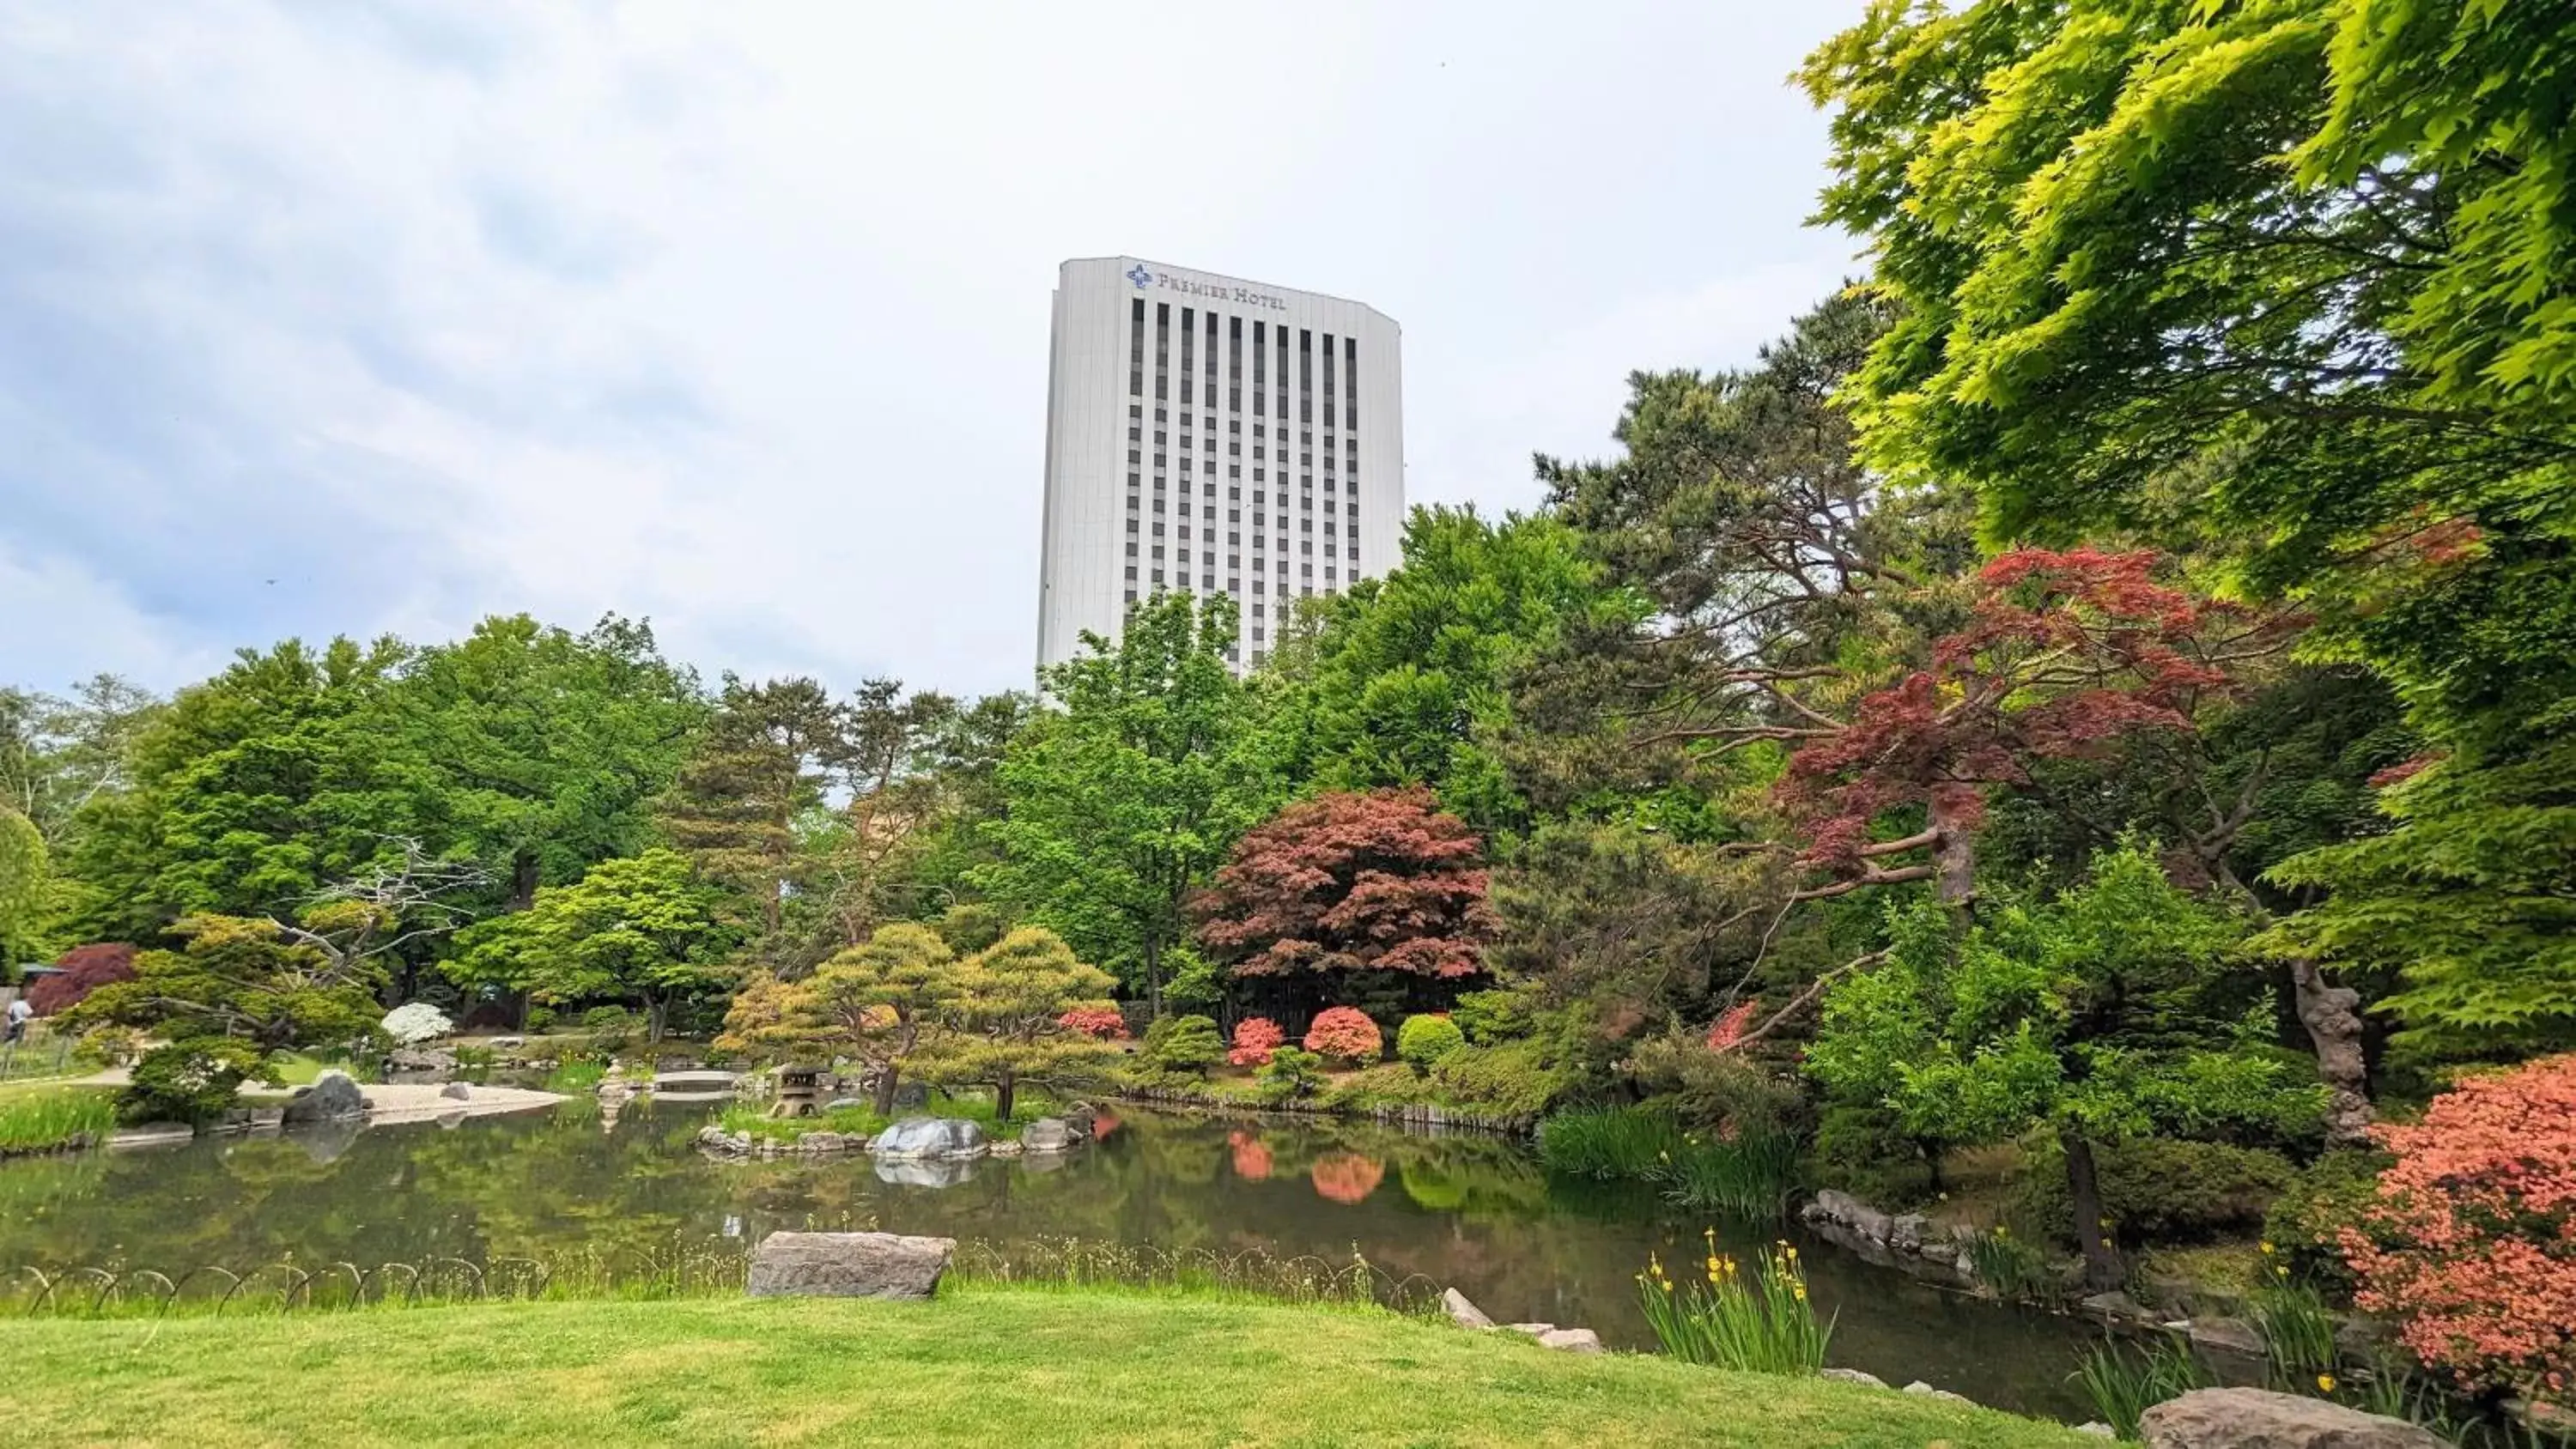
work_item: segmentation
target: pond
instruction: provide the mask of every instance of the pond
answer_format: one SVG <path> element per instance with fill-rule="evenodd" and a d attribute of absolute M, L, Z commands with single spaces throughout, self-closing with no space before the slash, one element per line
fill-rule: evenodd
<path fill-rule="evenodd" d="M 713 1107 L 634 1104 L 606 1125 L 595 1105 L 575 1101 L 549 1112 L 307 1135 L 202 1139 L 181 1147 L 0 1163 L 0 1271 L 109 1264 L 173 1272 L 210 1263 L 245 1271 L 279 1262 L 375 1264 L 450 1256 L 471 1261 L 738 1245 L 773 1230 L 869 1228 L 1007 1243 L 1055 1239 L 1347 1260 L 1355 1250 L 1384 1272 L 1458 1287 L 1497 1319 L 1589 1326 L 1616 1348 L 1653 1346 L 1635 1302 L 1636 1274 L 1653 1251 L 1679 1271 L 1701 1259 L 1703 1219 L 1680 1215 L 1643 1191 L 1549 1178 L 1522 1143 L 1481 1135 L 1426 1136 L 1370 1124 L 1299 1118 L 1218 1119 L 1118 1110 L 1097 1142 L 1061 1160 L 981 1161 L 965 1181 L 937 1188 L 883 1182 L 866 1158 L 744 1164 L 707 1158 L 690 1141 Z M 1811 1241 L 1801 1244 L 1816 1300 L 1837 1318 L 1831 1360 L 1902 1383 L 1919 1378 L 1990 1405 L 2077 1419 L 2089 1416 L 2066 1378 L 2084 1338 L 2080 1324 L 1942 1292 Z M 1736 1252 L 1758 1238 L 1719 1227 Z"/>

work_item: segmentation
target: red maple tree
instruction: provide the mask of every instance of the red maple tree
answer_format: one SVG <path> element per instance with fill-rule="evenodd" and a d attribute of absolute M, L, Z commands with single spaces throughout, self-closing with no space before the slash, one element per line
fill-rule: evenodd
<path fill-rule="evenodd" d="M 1317 1054 L 1355 1064 L 1375 1062 L 1383 1054 L 1383 1036 L 1375 1021 L 1355 1008 L 1338 1005 L 1315 1016 L 1303 1041 L 1304 1048 Z"/>
<path fill-rule="evenodd" d="M 1325 794 L 1292 806 L 1242 838 L 1212 887 L 1194 904 L 1202 944 L 1243 977 L 1380 970 L 1442 980 L 1459 980 L 1482 972 L 1481 951 L 1494 926 L 1486 900 L 1487 874 L 1478 864 L 1484 843 L 1462 820 L 1440 811 L 1428 791 L 1417 789 Z"/>
<path fill-rule="evenodd" d="M 1987 563 L 1968 625 L 1936 641 L 1929 664 L 1859 701 L 1846 721 L 1809 709 L 1806 723 L 1787 732 L 1805 740 L 1790 760 L 1776 797 L 1806 835 L 1802 863 L 1828 869 L 1836 879 L 1801 895 L 1835 895 L 1872 884 L 1932 879 L 1944 900 L 1963 902 L 1974 894 L 1973 832 L 1983 815 L 1987 788 L 2025 782 L 2031 760 L 2082 756 L 2136 730 L 2191 730 L 2197 701 L 2230 685 L 2229 663 L 2276 650 L 2287 639 L 2286 619 L 2264 617 L 2154 581 L 2152 552 L 2107 553 L 2087 547 L 2068 551 L 2017 549 Z M 1923 806 L 1927 827 L 1901 839 L 1873 841 L 1872 824 L 1891 809 Z M 1930 860 L 1893 867 L 1882 862 L 1926 849 Z"/>
<path fill-rule="evenodd" d="M 50 1017 L 77 1004 L 98 987 L 133 978 L 137 947 L 123 942 L 83 945 L 66 952 L 56 962 L 57 971 L 33 978 L 27 985 L 27 998 L 30 1008 L 39 1016 Z"/>

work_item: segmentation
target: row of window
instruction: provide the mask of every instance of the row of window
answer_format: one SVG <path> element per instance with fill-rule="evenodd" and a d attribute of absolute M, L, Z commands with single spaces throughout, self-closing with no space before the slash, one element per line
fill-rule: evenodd
<path fill-rule="evenodd" d="M 1173 309 L 1170 303 L 1154 304 L 1154 399 L 1169 402 L 1176 381 L 1184 404 L 1195 402 L 1215 407 L 1219 377 L 1223 376 L 1229 411 L 1241 414 L 1245 356 L 1243 319 L 1218 314 L 1186 306 L 1179 309 L 1179 369 L 1173 373 Z M 1254 416 L 1268 416 L 1275 385 L 1278 417 L 1287 418 L 1289 401 L 1288 327 L 1255 320 L 1250 331 Z M 1321 406 L 1325 425 L 1358 428 L 1356 339 L 1324 334 L 1321 349 Z M 1317 404 L 1316 333 L 1300 327 L 1297 332 L 1299 417 L 1311 424 Z M 1141 399 L 1145 392 L 1145 300 L 1141 297 L 1131 300 L 1130 392 Z M 1225 343 L 1222 372 L 1218 345 L 1221 335 Z"/>

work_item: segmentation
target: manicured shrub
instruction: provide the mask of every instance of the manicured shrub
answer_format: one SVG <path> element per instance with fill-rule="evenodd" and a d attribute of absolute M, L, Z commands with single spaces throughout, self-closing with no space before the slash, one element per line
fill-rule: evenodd
<path fill-rule="evenodd" d="M 1290 1100 L 1309 1095 L 1322 1084 L 1322 1059 L 1315 1054 L 1292 1047 L 1280 1046 L 1273 1050 L 1256 1078 L 1266 1095 L 1275 1100 Z"/>
<path fill-rule="evenodd" d="M 2401 1341 L 2428 1365 L 2450 1369 L 2475 1386 L 2509 1388 L 2559 1409 L 2576 1405 L 2576 1338 L 2569 1331 L 2576 1286 L 2576 1091 L 2576 1055 L 2565 1055 L 2465 1082 L 2434 1099 L 2419 1125 L 2383 1125 L 2375 1135 L 2395 1155 L 2361 1224 L 2343 1233 L 2347 1260 L 2358 1282 L 2357 1305 L 2399 1319 Z"/>
<path fill-rule="evenodd" d="M 1488 1046 L 1526 1035 L 1531 1029 L 1532 1021 L 1526 1000 L 1516 992 L 1505 990 L 1486 990 L 1462 993 L 1456 1000 L 1451 1015 L 1469 1042 L 1479 1046 Z"/>
<path fill-rule="evenodd" d="M 2263 1236 L 2270 1257 L 2294 1279 L 2348 1295 L 2354 1282 L 2342 1248 L 2344 1231 L 2362 1226 L 2377 1196 L 2379 1176 L 2395 1159 L 2376 1151 L 2356 1150 L 2328 1153 L 2307 1166 L 2274 1201 L 2265 1218 Z"/>
<path fill-rule="evenodd" d="M 1126 1031 L 1123 1014 L 1114 1008 L 1076 1008 L 1058 1015 L 1057 1024 L 1068 1031 L 1101 1040 L 1114 1040 L 1123 1037 Z"/>
<path fill-rule="evenodd" d="M 1302 1044 L 1307 1051 L 1356 1065 L 1375 1061 L 1383 1054 L 1383 1039 L 1379 1027 L 1367 1015 L 1352 1007 L 1330 1007 L 1315 1018 Z"/>
<path fill-rule="evenodd" d="M 1376 1159 L 1349 1153 L 1322 1156 L 1310 1167 L 1310 1181 L 1319 1195 L 1331 1201 L 1348 1205 L 1356 1204 L 1366 1199 L 1383 1182 L 1384 1166 Z"/>
<path fill-rule="evenodd" d="M 2095 1151 L 2103 1208 L 2119 1237 L 2130 1242 L 2186 1242 L 2258 1231 L 2272 1202 L 2296 1180 L 2297 1168 L 2278 1153 L 2209 1142 L 2149 1138 L 2099 1144 Z M 2074 1226 L 2062 1155 L 2052 1142 L 2032 1153 L 2020 1203 L 2020 1215 L 2037 1229 L 2071 1242 Z"/>
<path fill-rule="evenodd" d="M 526 1009 L 523 1019 L 525 1032 L 531 1034 L 541 1034 L 553 1028 L 557 1021 L 557 1012 L 548 1006 L 531 1005 Z"/>
<path fill-rule="evenodd" d="M 104 943 L 79 946 L 56 960 L 58 971 L 29 981 L 25 995 L 30 1007 L 39 1017 L 50 1017 L 79 1003 L 98 987 L 133 978 L 136 947 L 123 943 Z"/>
<path fill-rule="evenodd" d="M 1470 1046 L 1443 1056 L 1433 1067 L 1430 1079 L 1446 1103 L 1506 1117 L 1535 1118 L 1544 1114 L 1569 1087 L 1571 1074 L 1552 1062 L 1543 1043 L 1523 1039 L 1489 1047 Z"/>
<path fill-rule="evenodd" d="M 1407 1018 L 1401 1025 L 1398 1035 L 1398 1055 L 1419 1074 L 1426 1074 L 1440 1059 L 1465 1046 L 1464 1032 L 1447 1015 L 1416 1015 Z"/>
<path fill-rule="evenodd" d="M 218 1117 L 233 1104 L 240 1083 L 259 1068 L 259 1054 L 246 1043 L 231 1038 L 198 1038 L 169 1043 L 146 1052 L 132 1070 L 130 1082 L 119 1097 L 119 1115 L 128 1122 L 164 1122 L 203 1123 Z"/>
<path fill-rule="evenodd" d="M 1238 1022 L 1228 1059 L 1234 1066 L 1260 1066 L 1268 1063 L 1275 1052 L 1285 1040 L 1285 1034 L 1275 1021 L 1265 1017 L 1251 1017 Z"/>
<path fill-rule="evenodd" d="M 1149 1062 L 1167 1071 L 1202 1072 L 1226 1057 L 1226 1047 L 1214 1020 L 1201 1014 L 1159 1018 L 1148 1028 L 1143 1046 Z"/>

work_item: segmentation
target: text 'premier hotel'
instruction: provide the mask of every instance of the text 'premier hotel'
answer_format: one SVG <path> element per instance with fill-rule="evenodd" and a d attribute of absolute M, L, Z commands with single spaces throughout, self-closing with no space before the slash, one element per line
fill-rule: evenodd
<path fill-rule="evenodd" d="M 1073 657 L 1085 630 L 1116 639 L 1128 607 L 1159 588 L 1205 596 L 1223 591 L 1239 603 L 1239 634 L 1227 655 L 1240 671 L 1263 660 L 1295 597 L 1339 591 L 1394 564 L 1404 511 L 1399 327 L 1375 309 L 1347 300 L 1120 257 L 1066 261 L 1054 296 L 1040 600 L 1039 663 Z"/>

